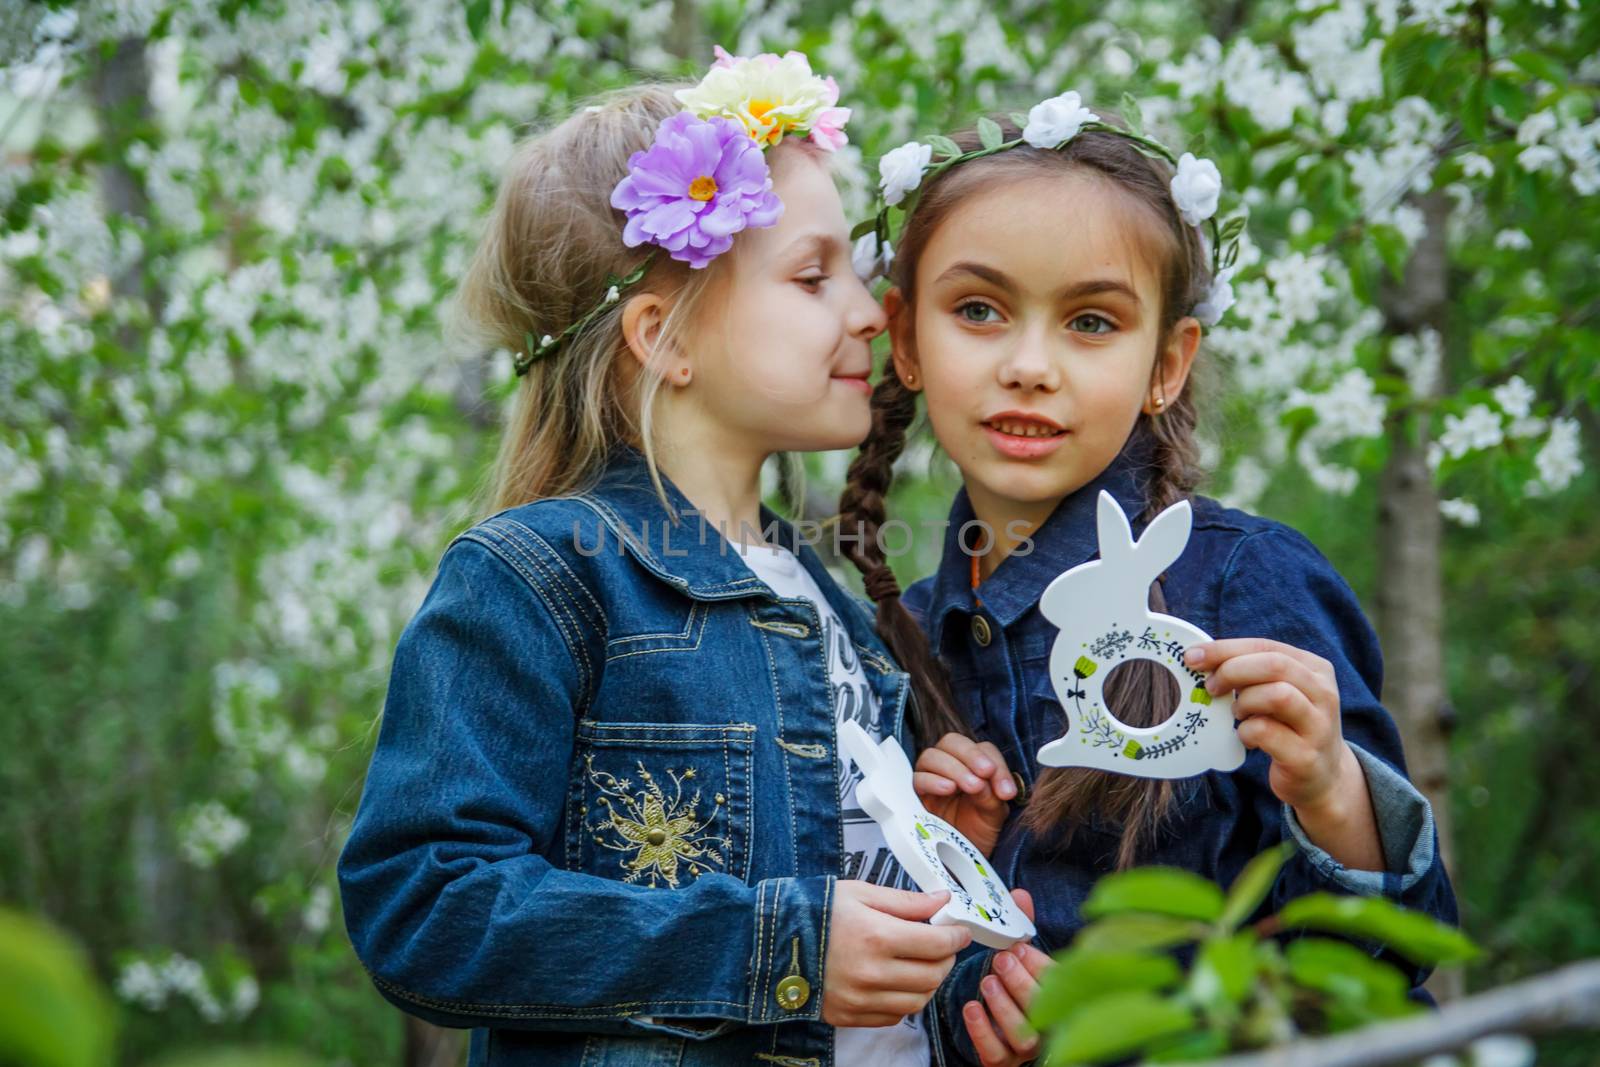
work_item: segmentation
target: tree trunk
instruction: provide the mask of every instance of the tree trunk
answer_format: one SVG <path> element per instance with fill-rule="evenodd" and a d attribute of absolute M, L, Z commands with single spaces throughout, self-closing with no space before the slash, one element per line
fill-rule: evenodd
<path fill-rule="evenodd" d="M 1379 481 L 1377 623 L 1383 644 L 1385 667 L 1384 701 L 1400 728 L 1411 778 L 1433 807 L 1442 857 L 1448 866 L 1452 857 L 1449 767 L 1449 729 L 1452 716 L 1448 702 L 1443 666 L 1442 527 L 1438 496 L 1425 460 L 1430 437 L 1426 414 L 1392 413 L 1387 422 L 1388 456 Z M 1445 347 L 1444 366 L 1449 366 L 1449 341 L 1445 333 L 1448 296 L 1448 258 L 1444 233 L 1450 204 L 1437 190 L 1415 200 L 1427 220 L 1427 234 L 1415 245 L 1400 284 L 1384 284 L 1378 297 L 1390 334 L 1415 334 L 1426 326 L 1437 331 Z M 1463 991 L 1460 969 L 1436 972 L 1428 987 L 1441 999 L 1452 999 Z M 1437 396 L 1445 376 L 1442 366 L 1428 392 Z"/>

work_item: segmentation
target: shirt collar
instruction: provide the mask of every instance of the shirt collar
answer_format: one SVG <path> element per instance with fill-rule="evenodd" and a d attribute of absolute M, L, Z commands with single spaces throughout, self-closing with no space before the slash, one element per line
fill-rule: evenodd
<path fill-rule="evenodd" d="M 977 589 L 983 610 L 1003 627 L 1009 627 L 1035 606 L 1046 585 L 1061 573 L 1098 555 L 1097 502 L 1101 489 L 1111 493 L 1129 517 L 1136 537 L 1139 533 L 1153 461 L 1153 441 L 1147 432 L 1136 428 L 1112 463 L 1092 481 L 1064 497 L 1046 520 L 1031 535 L 1031 552 L 1012 552 Z M 940 650 L 946 618 L 957 609 L 973 615 L 980 610 L 970 585 L 971 559 L 959 540 L 962 526 L 977 519 L 964 486 L 959 489 L 950 510 L 941 560 L 924 617 L 932 648 Z"/>

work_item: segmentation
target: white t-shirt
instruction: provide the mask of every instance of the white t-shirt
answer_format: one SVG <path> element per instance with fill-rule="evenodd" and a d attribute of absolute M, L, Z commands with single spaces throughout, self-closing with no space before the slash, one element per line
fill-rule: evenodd
<path fill-rule="evenodd" d="M 748 567 L 782 598 L 804 598 L 814 603 L 821 618 L 833 692 L 836 723 L 854 720 L 876 740 L 886 736 L 878 701 L 864 675 L 853 644 L 844 625 L 798 557 L 787 548 L 762 544 L 736 545 Z M 917 889 L 893 856 L 877 823 L 858 806 L 855 793 L 861 776 L 849 759 L 841 757 L 840 799 L 844 849 L 838 878 L 861 880 L 901 889 Z M 927 1067 L 932 1051 L 920 1014 L 905 1016 L 898 1024 L 886 1027 L 840 1027 L 835 1029 L 835 1062 L 841 1064 L 872 1064 L 876 1067 Z"/>

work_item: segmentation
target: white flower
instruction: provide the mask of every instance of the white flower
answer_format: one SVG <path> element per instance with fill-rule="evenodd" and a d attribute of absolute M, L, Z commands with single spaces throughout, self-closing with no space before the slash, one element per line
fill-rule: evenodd
<path fill-rule="evenodd" d="M 1470 152 L 1462 155 L 1460 159 L 1463 174 L 1468 177 L 1492 177 L 1494 170 L 1493 164 L 1487 157 L 1475 152 Z"/>
<path fill-rule="evenodd" d="M 542 350 L 547 348 L 555 343 L 554 339 L 550 334 L 546 334 L 541 337 L 539 344 L 539 349 Z"/>
<path fill-rule="evenodd" d="M 912 141 L 889 152 L 879 161 L 880 187 L 886 204 L 892 206 L 900 203 L 906 194 L 917 188 L 931 159 L 932 146 Z"/>
<path fill-rule="evenodd" d="M 1495 249 L 1526 250 L 1532 248 L 1532 241 L 1524 231 L 1513 228 L 1507 228 L 1496 234 L 1494 241 Z"/>
<path fill-rule="evenodd" d="M 249 826 L 217 801 L 209 801 L 192 807 L 185 818 L 180 834 L 180 849 L 191 863 L 200 868 L 210 868 L 219 859 L 233 851 L 249 836 Z"/>
<path fill-rule="evenodd" d="M 850 110 L 836 107 L 838 89 L 832 78 L 815 76 L 804 53 L 791 50 L 781 57 L 768 53 L 752 57 L 734 57 L 717 47 L 718 61 L 695 88 L 677 91 L 674 96 L 688 110 L 701 119 L 719 116 L 741 123 L 753 139 L 764 145 L 775 144 L 788 132 L 821 130 L 823 135 L 815 139 L 826 148 L 836 148 L 845 142 L 842 129 Z"/>
<path fill-rule="evenodd" d="M 1083 106 L 1078 91 L 1069 91 L 1032 106 L 1028 114 L 1028 121 L 1021 135 L 1028 144 L 1038 148 L 1054 149 L 1076 136 L 1086 122 L 1098 121 L 1098 115 Z"/>
<path fill-rule="evenodd" d="M 1483 403 L 1471 405 L 1462 415 L 1447 414 L 1444 419 L 1444 429 L 1439 438 L 1439 443 L 1450 458 L 1459 458 L 1472 451 L 1494 447 L 1502 442 L 1504 436 L 1500 414 Z"/>
<path fill-rule="evenodd" d="M 1231 266 L 1218 271 L 1204 299 L 1195 306 L 1193 314 L 1205 326 L 1214 326 L 1219 322 L 1222 316 L 1236 302 L 1231 282 L 1236 267 Z"/>
<path fill-rule="evenodd" d="M 1583 470 L 1583 463 L 1579 453 L 1578 423 L 1574 418 L 1560 418 L 1553 421 L 1548 439 L 1534 459 L 1540 477 L 1526 487 L 1529 495 L 1543 495 L 1563 489 Z"/>
<path fill-rule="evenodd" d="M 852 248 L 852 265 L 858 277 L 864 282 L 868 282 L 881 275 L 886 275 L 894 257 L 894 251 L 891 243 L 885 240 L 880 256 L 877 245 L 877 237 L 875 233 L 867 233 L 857 240 Z"/>
<path fill-rule="evenodd" d="M 1440 501 L 1439 510 L 1443 516 L 1463 526 L 1478 526 L 1481 517 L 1478 507 L 1464 497 Z"/>
<path fill-rule="evenodd" d="M 1515 419 L 1522 419 L 1531 413 L 1531 405 L 1535 398 L 1535 391 L 1519 376 L 1515 376 L 1493 389 L 1492 394 L 1495 401 L 1505 413 Z"/>
<path fill-rule="evenodd" d="M 1196 225 L 1214 215 L 1217 209 L 1222 187 L 1220 172 L 1212 161 L 1199 159 L 1187 152 L 1180 157 L 1176 175 L 1171 182 L 1171 190 L 1174 200 L 1187 224 Z"/>
<path fill-rule="evenodd" d="M 614 285 L 607 290 L 604 300 L 606 304 L 615 303 L 619 298 L 620 294 L 618 286 Z"/>

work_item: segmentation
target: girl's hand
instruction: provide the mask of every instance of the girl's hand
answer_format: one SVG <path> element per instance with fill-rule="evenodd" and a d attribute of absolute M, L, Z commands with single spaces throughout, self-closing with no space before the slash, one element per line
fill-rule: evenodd
<path fill-rule="evenodd" d="M 913 781 L 915 790 L 929 812 L 953 826 L 965 836 L 986 856 L 991 854 L 1007 817 L 1010 802 L 1017 794 L 1016 784 L 999 750 L 992 743 L 975 741 L 953 731 L 943 736 L 935 747 L 923 751 L 917 759 Z"/>
<path fill-rule="evenodd" d="M 1189 666 L 1211 670 L 1205 686 L 1213 695 L 1233 691 L 1239 738 L 1246 747 L 1263 749 L 1271 758 L 1269 786 L 1278 799 L 1292 806 L 1307 836 L 1345 866 L 1362 870 L 1386 870 L 1386 863 L 1365 774 L 1353 750 L 1343 738 L 1337 682 L 1332 665 L 1320 656 L 1281 642 L 1258 638 L 1213 641 L 1189 648 L 1185 660 Z"/>
<path fill-rule="evenodd" d="M 1044 971 L 1052 962 L 1049 956 L 1027 942 L 1020 942 L 1010 948 L 994 953 L 991 963 L 991 974 L 983 978 L 980 987 L 982 1002 L 970 1001 L 963 1007 L 963 1021 L 984 1067 L 1016 1067 L 1038 1056 L 1040 1038 L 1026 1022 L 1026 1012 Z M 1012 890 L 1013 898 L 1032 921 L 1034 915 L 1031 897 L 1024 889 Z"/>
<path fill-rule="evenodd" d="M 857 880 L 836 881 L 823 976 L 822 1020 L 834 1026 L 889 1026 L 922 1010 L 954 964 L 955 954 L 971 942 L 971 932 L 960 926 L 934 926 L 926 923 L 949 899 L 948 890 L 930 894 L 889 888 Z"/>

